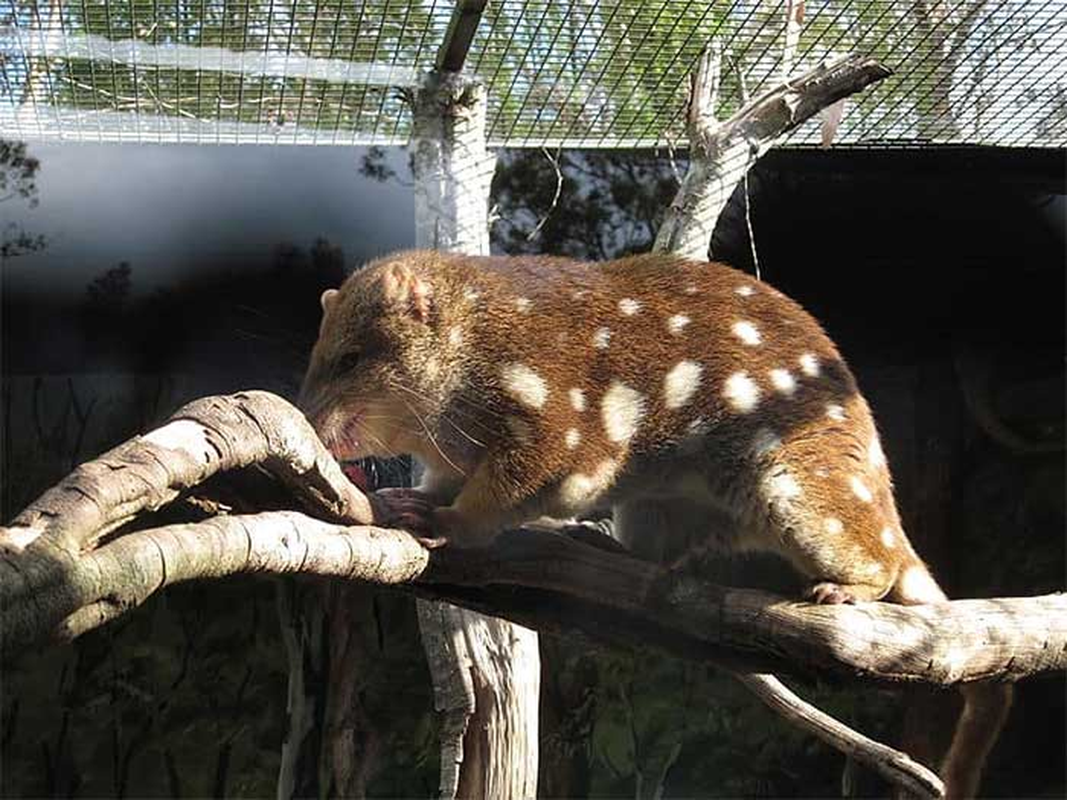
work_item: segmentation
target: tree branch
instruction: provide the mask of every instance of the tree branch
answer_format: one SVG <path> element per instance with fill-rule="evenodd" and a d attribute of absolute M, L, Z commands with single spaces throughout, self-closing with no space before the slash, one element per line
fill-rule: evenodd
<path fill-rule="evenodd" d="M 689 171 L 667 213 L 657 236 L 655 250 L 705 260 L 715 223 L 736 187 L 758 155 L 822 109 L 889 76 L 891 72 L 873 59 L 854 55 L 834 59 L 771 89 L 748 102 L 727 120 L 718 123 L 714 116 L 718 89 L 721 54 L 716 44 L 703 52 L 692 77 L 688 124 L 691 158 Z"/>
<path fill-rule="evenodd" d="M 897 783 L 928 797 L 941 792 L 937 777 L 905 756 L 866 739 L 805 704 L 766 672 L 893 684 L 922 683 L 943 687 L 983 679 L 1010 680 L 1067 667 L 1067 596 L 954 601 L 930 607 L 877 603 L 849 606 L 815 606 L 760 592 L 715 586 L 629 556 L 613 541 L 579 525 L 573 537 L 534 527 L 502 534 L 487 548 L 426 550 L 407 532 L 373 527 L 370 500 L 349 484 L 295 408 L 265 392 L 252 392 L 192 402 L 160 429 L 130 441 L 78 469 L 0 531 L 0 649 L 12 656 L 43 637 L 70 639 L 139 605 L 154 593 L 174 583 L 239 574 L 300 575 L 342 578 L 393 587 L 544 630 L 555 630 L 617 644 L 651 644 L 679 656 L 750 674 L 740 676 L 764 701 L 827 742 L 872 764 Z M 289 509 L 144 528 L 115 524 L 184 494 L 221 468 L 256 464 L 284 479 L 315 517 Z"/>

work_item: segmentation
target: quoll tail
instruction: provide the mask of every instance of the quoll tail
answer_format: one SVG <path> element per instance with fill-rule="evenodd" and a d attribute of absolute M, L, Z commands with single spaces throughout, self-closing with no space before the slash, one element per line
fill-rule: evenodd
<path fill-rule="evenodd" d="M 1014 690 L 1013 684 L 986 681 L 961 686 L 964 703 L 951 743 L 940 768 L 940 775 L 945 785 L 945 800 L 963 800 L 977 796 L 984 764 L 998 737 L 1012 705 Z M 947 597 L 923 563 L 917 560 L 905 568 L 886 599 L 906 605 L 946 602 Z"/>

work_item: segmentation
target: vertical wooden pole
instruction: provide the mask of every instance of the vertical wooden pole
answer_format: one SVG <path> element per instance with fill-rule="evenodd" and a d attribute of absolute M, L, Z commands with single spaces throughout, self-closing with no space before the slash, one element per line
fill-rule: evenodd
<path fill-rule="evenodd" d="M 538 765 L 538 718 L 540 663 L 536 633 L 516 625 L 445 604 L 418 601 L 420 627 L 434 686 L 435 706 L 442 715 L 440 797 L 520 799 L 535 797 Z M 479 255 L 489 253 L 488 200 L 495 159 L 485 148 L 486 97 L 484 87 L 454 72 L 436 72 L 429 74 L 413 96 L 413 129 L 410 143 L 415 190 L 416 246 Z"/>

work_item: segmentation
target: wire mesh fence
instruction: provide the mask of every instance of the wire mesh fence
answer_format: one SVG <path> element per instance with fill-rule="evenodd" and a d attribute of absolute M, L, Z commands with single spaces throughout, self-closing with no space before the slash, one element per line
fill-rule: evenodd
<path fill-rule="evenodd" d="M 841 145 L 880 146 L 970 143 L 1018 147 L 1067 146 L 1067 4 L 1062 0 L 921 0 L 905 3 L 888 0 L 808 0 L 796 50 L 786 46 L 786 2 L 663 0 L 496 0 L 484 12 L 465 67 L 489 86 L 489 139 L 496 146 L 626 148 L 683 145 L 687 76 L 703 48 L 714 40 L 724 53 L 720 113 L 724 115 L 785 78 L 787 62 L 794 74 L 847 51 L 873 55 L 894 71 L 894 76 L 852 99 L 835 141 Z M 326 144 L 404 144 L 411 119 L 401 93 L 432 68 L 454 5 L 441 0 L 0 0 L 0 135 L 20 138 L 110 141 Z M 794 145 L 818 141 L 816 120 L 789 135 Z"/>

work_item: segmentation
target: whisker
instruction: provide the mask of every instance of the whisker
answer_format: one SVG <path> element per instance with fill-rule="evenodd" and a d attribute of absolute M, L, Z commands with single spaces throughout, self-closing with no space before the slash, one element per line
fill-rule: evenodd
<path fill-rule="evenodd" d="M 447 415 L 442 415 L 442 420 L 450 425 L 460 434 L 470 442 L 480 447 L 485 448 L 486 444 L 469 434 L 459 425 Z"/>
<path fill-rule="evenodd" d="M 461 475 L 466 476 L 465 471 L 452 461 L 440 446 L 429 427 L 415 409 L 407 401 L 403 401 L 409 410 L 422 427 L 427 438 L 441 457 L 454 469 Z"/>
<path fill-rule="evenodd" d="M 505 415 L 485 405 L 480 404 L 470 399 L 458 395 L 452 398 L 453 402 L 458 401 L 471 406 L 482 413 L 482 415 L 457 407 L 452 409 L 453 414 L 462 417 L 464 421 L 477 427 L 486 434 L 493 435 L 498 429 L 483 421 L 480 417 L 485 414 L 502 421 Z M 416 391 L 400 383 L 395 383 L 394 387 L 411 395 L 421 401 L 425 401 L 424 397 Z M 473 438 L 464 430 L 459 428 L 455 422 L 443 416 L 466 437 L 479 446 L 486 446 L 481 442 Z"/>

